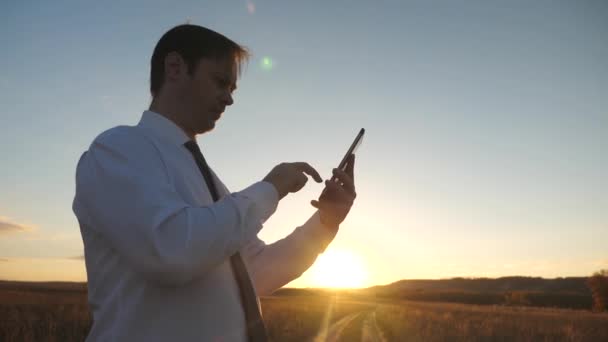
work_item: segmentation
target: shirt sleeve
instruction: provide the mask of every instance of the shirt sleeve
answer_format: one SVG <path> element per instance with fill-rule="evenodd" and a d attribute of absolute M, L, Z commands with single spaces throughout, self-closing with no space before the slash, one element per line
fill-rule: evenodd
<path fill-rule="evenodd" d="M 304 225 L 298 227 L 290 234 L 284 238 L 268 245 L 256 237 L 245 246 L 241 251 L 258 295 L 268 295 L 293 280 L 301 276 L 314 262 L 319 254 L 323 252 L 336 235 L 337 230 L 326 227 L 320 221 L 319 213 L 315 212 Z"/>
<path fill-rule="evenodd" d="M 185 284 L 195 278 L 204 275 L 207 271 L 225 260 L 254 238 L 262 227 L 262 222 L 275 211 L 278 203 L 278 196 L 273 186 L 266 182 L 258 182 L 242 191 L 226 195 L 220 201 L 208 206 L 192 206 L 184 201 L 169 182 L 165 166 L 155 146 L 144 137 L 122 130 L 110 130 L 97 138 L 79 161 L 76 174 L 76 195 L 73 208 L 76 216 L 104 238 L 134 269 L 150 279 L 165 285 L 174 286 Z"/>

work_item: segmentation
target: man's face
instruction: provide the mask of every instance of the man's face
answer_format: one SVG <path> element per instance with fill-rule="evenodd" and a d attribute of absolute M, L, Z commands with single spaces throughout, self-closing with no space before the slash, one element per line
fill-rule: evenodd
<path fill-rule="evenodd" d="M 236 65 L 231 59 L 219 60 L 203 58 L 198 63 L 193 75 L 186 77 L 186 81 L 181 85 L 183 105 L 187 108 L 187 117 L 184 119 L 185 123 L 194 134 L 200 134 L 212 130 L 215 126 L 215 122 L 220 118 L 226 107 L 233 104 L 232 93 L 236 88 Z"/>

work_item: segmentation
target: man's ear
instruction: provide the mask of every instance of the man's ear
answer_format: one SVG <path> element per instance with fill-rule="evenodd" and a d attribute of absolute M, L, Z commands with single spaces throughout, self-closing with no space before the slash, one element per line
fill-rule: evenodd
<path fill-rule="evenodd" d="M 185 62 L 179 53 L 175 52 L 171 52 L 166 55 L 164 62 L 164 76 L 166 82 L 173 82 L 177 81 L 182 78 L 187 74 L 187 67 Z"/>

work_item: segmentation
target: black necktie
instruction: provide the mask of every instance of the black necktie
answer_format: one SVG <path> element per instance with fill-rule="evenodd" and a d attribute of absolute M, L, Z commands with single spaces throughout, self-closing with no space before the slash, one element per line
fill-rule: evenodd
<path fill-rule="evenodd" d="M 247 328 L 247 332 L 250 342 L 264 342 L 268 341 L 266 330 L 262 318 L 254 288 L 245 266 L 244 261 L 238 251 L 230 257 L 233 272 L 239 287 L 241 299 L 244 311 Z M 219 197 L 212 175 L 199 147 L 196 142 L 191 140 L 183 144 L 192 154 L 202 174 L 206 184 L 212 196 L 214 202 L 218 201 Z"/>

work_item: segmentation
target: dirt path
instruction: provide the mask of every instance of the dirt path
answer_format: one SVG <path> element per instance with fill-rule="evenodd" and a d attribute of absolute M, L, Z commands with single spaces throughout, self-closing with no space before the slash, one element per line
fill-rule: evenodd
<path fill-rule="evenodd" d="M 366 311 L 364 312 L 357 312 L 346 316 L 321 331 L 312 341 L 315 342 L 337 342 L 341 341 L 342 334 L 347 327 L 355 322 L 362 322 L 360 327 L 348 327 L 358 329 L 361 331 L 361 342 L 386 342 L 384 337 L 376 322 L 376 311 Z M 363 320 L 355 320 L 362 315 L 366 315 Z"/>
<path fill-rule="evenodd" d="M 342 318 L 325 329 L 322 329 L 316 337 L 311 341 L 316 342 L 338 342 L 343 330 L 355 319 L 364 312 L 357 312 L 348 315 Z"/>
<path fill-rule="evenodd" d="M 361 342 L 386 342 L 386 341 L 382 333 L 377 324 L 376 315 L 376 310 L 369 312 L 363 323 L 362 329 Z"/>

